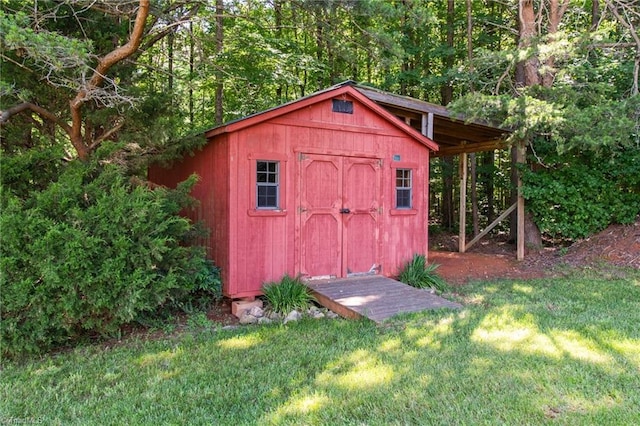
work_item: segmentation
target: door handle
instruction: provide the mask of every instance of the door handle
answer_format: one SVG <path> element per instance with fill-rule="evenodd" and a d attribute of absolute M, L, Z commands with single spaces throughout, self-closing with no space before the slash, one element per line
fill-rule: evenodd
<path fill-rule="evenodd" d="M 347 214 L 351 213 L 350 209 L 348 208 L 343 208 L 338 211 L 342 214 Z"/>

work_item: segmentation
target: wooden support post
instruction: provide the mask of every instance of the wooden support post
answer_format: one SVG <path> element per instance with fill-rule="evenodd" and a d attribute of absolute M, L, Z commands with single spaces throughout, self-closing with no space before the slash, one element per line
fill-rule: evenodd
<path fill-rule="evenodd" d="M 459 217 L 459 252 L 463 254 L 466 250 L 466 203 L 467 181 L 467 153 L 461 153 L 459 157 L 460 192 Z"/>
<path fill-rule="evenodd" d="M 496 219 L 482 231 L 476 236 L 466 245 L 465 250 L 469 249 L 476 243 L 486 235 L 494 228 L 503 220 L 516 209 L 518 203 L 515 203 L 506 210 Z"/>
<path fill-rule="evenodd" d="M 422 135 L 427 137 L 431 139 L 433 139 L 433 132 L 434 114 L 430 112 L 431 113 L 423 113 L 422 116 L 422 124 L 421 122 Z"/>
<path fill-rule="evenodd" d="M 522 187 L 521 172 L 518 170 L 517 191 L 517 260 L 523 260 L 525 255 L 525 203 L 522 194 Z M 526 159 L 526 149 L 524 141 L 518 141 L 516 161 L 519 166 L 525 163 Z"/>

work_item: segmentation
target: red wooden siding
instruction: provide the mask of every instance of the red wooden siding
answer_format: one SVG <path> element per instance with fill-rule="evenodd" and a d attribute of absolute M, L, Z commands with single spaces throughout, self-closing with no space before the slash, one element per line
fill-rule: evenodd
<path fill-rule="evenodd" d="M 263 282 L 280 279 L 284 274 L 315 276 L 346 276 L 350 274 L 371 272 L 392 275 L 415 253 L 427 253 L 427 205 L 429 150 L 435 148 L 433 142 L 416 133 L 350 87 L 342 87 L 208 132 L 209 144 L 194 157 L 188 158 L 168 171 L 150 170 L 150 179 L 170 186 L 196 172 L 202 178 L 192 193 L 202 202 L 196 219 L 203 219 L 212 232 L 207 245 L 212 259 L 223 270 L 223 293 L 234 298 L 259 295 Z M 256 209 L 256 161 L 279 161 L 280 206 L 277 210 Z M 397 167 L 413 169 L 413 209 L 395 209 L 395 171 Z M 332 112 L 333 97 L 353 102 L 354 114 Z"/>

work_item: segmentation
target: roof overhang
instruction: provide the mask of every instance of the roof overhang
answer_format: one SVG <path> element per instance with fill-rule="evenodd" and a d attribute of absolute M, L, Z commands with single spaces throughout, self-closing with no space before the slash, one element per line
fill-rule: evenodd
<path fill-rule="evenodd" d="M 440 146 L 440 150 L 432 154 L 437 157 L 468 153 L 488 151 L 506 148 L 508 145 L 505 140 L 510 131 L 478 121 L 466 121 L 464 117 L 454 115 L 445 107 L 416 99 L 386 92 L 366 86 L 356 85 L 356 89 L 367 97 L 380 105 L 412 127 L 428 136 Z M 432 134 L 428 134 L 428 128 L 432 130 Z"/>
<path fill-rule="evenodd" d="M 396 115 L 383 105 L 370 98 L 360 90 L 356 90 L 352 82 L 345 82 L 288 103 L 230 122 L 226 124 L 209 130 L 204 134 L 208 139 L 221 134 L 237 131 L 262 122 L 279 117 L 288 113 L 325 100 L 345 95 L 350 96 L 358 101 L 383 118 L 391 125 L 397 128 L 433 152 L 437 152 L 440 148 L 432 139 L 405 121 L 398 120 Z"/>

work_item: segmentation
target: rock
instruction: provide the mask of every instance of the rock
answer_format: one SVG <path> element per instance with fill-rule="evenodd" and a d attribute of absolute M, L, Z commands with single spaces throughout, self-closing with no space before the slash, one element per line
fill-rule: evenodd
<path fill-rule="evenodd" d="M 335 319 L 339 317 L 335 312 L 329 310 L 326 315 L 326 317 L 331 319 Z"/>
<path fill-rule="evenodd" d="M 258 324 L 270 324 L 274 321 L 273 320 L 267 317 L 263 316 L 263 317 L 258 318 Z"/>
<path fill-rule="evenodd" d="M 269 313 L 268 318 L 274 321 L 277 321 L 282 319 L 282 315 L 277 312 L 273 311 Z"/>
<path fill-rule="evenodd" d="M 297 321 L 301 319 L 302 317 L 301 313 L 296 310 L 292 310 L 286 317 L 283 322 L 285 324 L 291 321 Z"/>
<path fill-rule="evenodd" d="M 239 320 L 239 323 L 245 325 L 250 324 L 254 324 L 258 322 L 258 318 L 250 314 L 246 313 L 244 313 Z"/>
<path fill-rule="evenodd" d="M 223 330 L 234 330 L 238 328 L 238 326 L 236 325 L 227 325 L 220 328 Z"/>
<path fill-rule="evenodd" d="M 325 314 L 322 312 L 318 310 L 316 311 L 314 311 L 310 312 L 310 316 L 315 319 L 320 319 L 325 318 Z"/>
<path fill-rule="evenodd" d="M 257 306 L 253 306 L 248 312 L 248 314 L 253 316 L 257 318 L 260 318 L 264 316 L 264 311 L 261 307 Z"/>
<path fill-rule="evenodd" d="M 321 312 L 321 311 L 317 306 L 313 305 L 310 307 L 309 307 L 307 312 L 310 316 L 314 316 L 315 313 Z"/>

